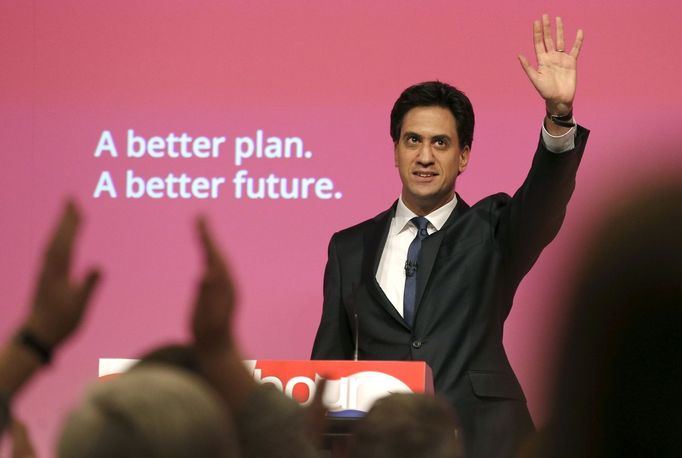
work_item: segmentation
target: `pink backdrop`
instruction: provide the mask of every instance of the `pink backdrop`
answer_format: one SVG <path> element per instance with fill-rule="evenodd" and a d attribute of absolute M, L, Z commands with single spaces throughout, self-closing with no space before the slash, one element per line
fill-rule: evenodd
<path fill-rule="evenodd" d="M 586 31 L 575 114 L 580 123 L 593 130 L 564 228 L 519 289 L 505 337 L 508 353 L 526 391 L 535 421 L 544 422 L 549 362 L 560 318 L 564 269 L 589 226 L 601 212 L 598 202 L 643 173 L 658 173 L 680 165 L 679 158 L 665 152 L 679 144 L 682 121 L 679 48 L 682 43 L 682 10 L 676 1 L 660 0 L 653 6 L 622 0 L 559 2 L 376 1 L 372 2 L 121 1 L 114 2 L 1 0 L 0 9 L 0 135 L 1 242 L 0 289 L 4 294 L 0 334 L 6 339 L 25 312 L 42 245 L 66 195 L 76 196 L 87 218 L 79 248 L 79 268 L 94 263 L 104 268 L 105 277 L 84 327 L 59 356 L 51 371 L 40 376 L 21 397 L 15 409 L 27 420 L 43 456 L 49 456 L 60 418 L 96 373 L 98 357 L 134 357 L 153 344 L 187 337 L 186 320 L 200 266 L 192 221 L 199 212 L 207 214 L 233 264 L 242 291 L 237 330 L 247 357 L 255 359 L 307 359 L 320 315 L 322 277 L 328 239 L 334 231 L 373 216 L 397 198 L 400 187 L 388 132 L 388 112 L 401 90 L 414 82 L 437 78 L 453 83 L 470 95 L 478 116 L 471 165 L 458 182 L 458 191 L 470 203 L 496 191 L 513 192 L 527 172 L 544 108 L 516 60 L 518 52 L 532 58 L 531 21 L 545 11 L 563 16 L 571 42 L 578 26 Z M 147 178 L 169 174 L 225 178 L 215 199 L 126 198 L 126 172 Z M 176 135 L 226 137 L 215 158 L 131 158 L 126 155 L 128 129 L 144 137 Z M 306 199 L 247 199 L 244 184 L 239 199 L 233 179 L 241 169 L 250 177 L 313 178 L 324 188 Z M 235 158 L 236 137 L 255 137 L 258 129 L 267 137 L 299 137 L 310 158 Z M 92 197 L 104 171 L 109 172 L 119 197 Z M 110 149 L 94 156 L 104 131 L 110 132 L 119 156 L 113 158 Z"/>

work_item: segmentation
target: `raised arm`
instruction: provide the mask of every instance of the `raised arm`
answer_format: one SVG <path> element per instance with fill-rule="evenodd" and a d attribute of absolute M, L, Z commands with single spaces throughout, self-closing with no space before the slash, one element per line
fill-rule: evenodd
<path fill-rule="evenodd" d="M 570 127 L 552 122 L 551 116 L 568 117 L 572 114 L 573 104 L 576 92 L 577 72 L 577 60 L 582 46 L 584 33 L 581 29 L 578 30 L 572 47 L 569 51 L 565 47 L 563 22 L 560 17 L 556 17 L 555 40 L 552 36 L 549 16 L 545 13 L 540 20 L 533 21 L 533 37 L 535 53 L 537 61 L 537 68 L 533 67 L 523 54 L 518 56 L 521 64 L 529 79 L 540 95 L 544 99 L 548 116 L 545 120 L 545 126 L 551 135 L 561 135 L 568 131 Z"/>
<path fill-rule="evenodd" d="M 200 367 L 205 376 L 223 398 L 231 411 L 238 411 L 258 385 L 246 370 L 232 332 L 233 319 L 237 301 L 237 291 L 227 265 L 212 236 L 204 219 L 200 219 L 197 226 L 204 263 L 204 272 L 201 278 L 192 317 L 192 328 Z"/>
<path fill-rule="evenodd" d="M 305 410 L 276 390 L 260 387 L 247 370 L 232 331 L 233 319 L 237 301 L 237 292 L 228 267 L 209 230 L 205 220 L 199 219 L 198 230 L 204 258 L 204 272 L 201 278 L 192 318 L 192 328 L 201 371 L 225 402 L 235 421 L 243 456 L 299 456 L 303 458 L 316 455 L 313 445 L 321 436 L 324 424 L 324 409 L 322 405 L 324 383 L 318 384 L 312 405 Z M 268 441 L 263 441 L 263 437 L 268 437 Z"/>
<path fill-rule="evenodd" d="M 0 351 L 0 400 L 8 405 L 12 398 L 30 379 L 36 370 L 49 362 L 54 351 L 73 334 L 81 322 L 99 278 L 99 271 L 90 269 L 82 280 L 73 279 L 71 271 L 73 248 L 80 223 L 80 216 L 74 203 L 70 202 L 65 206 L 63 213 L 47 247 L 28 315 L 15 334 Z M 0 429 L 8 418 L 0 419 Z"/>
<path fill-rule="evenodd" d="M 80 216 L 74 203 L 68 202 L 59 224 L 48 246 L 33 300 L 32 307 L 24 327 L 43 343 L 52 348 L 57 347 L 70 337 L 79 325 L 86 311 L 92 293 L 99 280 L 99 271 L 91 268 L 81 281 L 72 277 L 71 271 L 73 255 L 73 248 L 80 223 Z"/>

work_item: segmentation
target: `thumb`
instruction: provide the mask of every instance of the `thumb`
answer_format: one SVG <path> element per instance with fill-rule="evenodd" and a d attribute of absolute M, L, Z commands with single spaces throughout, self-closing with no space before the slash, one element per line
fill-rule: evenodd
<path fill-rule="evenodd" d="M 93 292 L 101 279 L 101 275 L 100 271 L 95 269 L 91 269 L 87 274 L 77 294 L 77 302 L 81 309 L 85 308 L 87 305 Z"/>
<path fill-rule="evenodd" d="M 534 69 L 525 56 L 520 54 L 518 58 L 522 67 L 524 71 L 527 75 L 530 80 L 533 81 L 536 79 L 537 75 L 537 71 Z"/>

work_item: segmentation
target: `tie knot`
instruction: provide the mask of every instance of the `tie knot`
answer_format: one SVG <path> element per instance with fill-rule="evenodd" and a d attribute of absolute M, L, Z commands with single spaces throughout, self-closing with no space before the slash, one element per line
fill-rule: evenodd
<path fill-rule="evenodd" d="M 428 235 L 427 228 L 429 221 L 424 217 L 419 216 L 411 219 L 411 221 L 417 229 L 417 233 L 420 238 L 424 238 Z"/>

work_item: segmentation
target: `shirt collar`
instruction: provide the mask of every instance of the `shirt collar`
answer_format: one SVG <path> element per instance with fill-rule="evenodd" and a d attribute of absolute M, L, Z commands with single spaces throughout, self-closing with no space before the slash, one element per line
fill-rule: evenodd
<path fill-rule="evenodd" d="M 457 204 L 457 198 L 455 194 L 449 202 L 425 216 L 429 222 L 429 226 L 436 230 L 440 230 L 447 220 Z M 417 215 L 408 208 L 404 203 L 401 196 L 398 201 L 394 218 L 394 222 L 393 226 L 394 230 L 394 234 L 400 233 L 407 228 L 411 219 Z"/>

